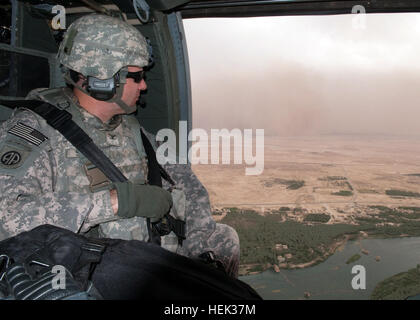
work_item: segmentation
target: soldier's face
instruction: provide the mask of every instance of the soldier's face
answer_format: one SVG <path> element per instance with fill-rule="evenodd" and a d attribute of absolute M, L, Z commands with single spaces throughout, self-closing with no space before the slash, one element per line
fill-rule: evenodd
<path fill-rule="evenodd" d="M 123 92 L 122 96 L 122 100 L 130 107 L 136 108 L 136 102 L 139 98 L 142 91 L 147 89 L 147 86 L 143 78 L 139 83 L 136 83 L 134 79 L 130 78 L 127 78 L 125 83 Z M 128 67 L 128 71 L 131 72 L 137 72 L 142 70 L 142 68 L 136 67 Z"/>

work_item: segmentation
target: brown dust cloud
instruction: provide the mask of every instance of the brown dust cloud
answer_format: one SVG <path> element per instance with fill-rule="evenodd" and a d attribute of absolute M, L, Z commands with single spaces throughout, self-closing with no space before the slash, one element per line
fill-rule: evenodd
<path fill-rule="evenodd" d="M 357 18 L 353 15 L 285 17 L 190 19 L 184 21 L 191 73 L 193 108 L 193 127 L 206 129 L 239 128 L 264 129 L 267 136 L 296 136 L 341 134 L 360 135 L 420 135 L 420 62 L 418 58 L 420 51 L 420 14 L 375 14 Z"/>

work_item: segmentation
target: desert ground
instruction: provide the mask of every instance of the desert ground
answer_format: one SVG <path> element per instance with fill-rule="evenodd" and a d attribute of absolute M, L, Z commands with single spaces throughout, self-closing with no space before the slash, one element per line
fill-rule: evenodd
<path fill-rule="evenodd" d="M 354 217 L 369 214 L 369 206 L 381 205 L 390 207 L 411 206 L 420 208 L 420 137 L 411 136 L 347 135 L 325 135 L 309 137 L 265 137 L 264 150 L 264 171 L 259 175 L 249 176 L 245 175 L 246 164 L 237 165 L 233 163 L 233 147 L 230 165 L 193 164 L 193 170 L 207 189 L 209 194 L 212 208 L 216 210 L 231 207 L 256 210 L 261 213 L 282 207 L 297 208 L 297 217 L 299 221 L 299 212 L 310 213 L 325 213 L 331 216 L 329 224 L 342 222 L 351 223 Z M 387 190 L 397 190 L 412 193 L 407 196 L 387 194 Z M 290 182 L 304 182 L 303 186 L 292 188 Z M 224 215 L 218 215 L 215 219 L 222 219 Z"/>

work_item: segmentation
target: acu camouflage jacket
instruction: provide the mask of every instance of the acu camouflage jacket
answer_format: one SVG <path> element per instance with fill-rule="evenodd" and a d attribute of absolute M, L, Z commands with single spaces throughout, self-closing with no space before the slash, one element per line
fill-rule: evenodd
<path fill-rule="evenodd" d="M 93 227 L 98 226 L 100 236 L 112 238 L 148 240 L 145 218 L 120 219 L 114 215 L 111 205 L 109 189 L 92 191 L 85 167 L 88 161 L 59 133 L 48 125 L 44 119 L 27 109 L 15 109 L 11 118 L 0 125 L 0 240 L 31 229 L 42 224 L 51 224 L 83 234 Z M 117 116 L 105 125 L 97 118 L 78 106 L 76 98 L 68 88 L 38 89 L 28 95 L 28 99 L 40 99 L 55 105 L 64 106 L 73 115 L 73 119 L 92 139 L 124 174 L 130 181 L 144 183 L 147 176 L 147 160 L 141 140 L 140 125 L 134 116 L 130 115 Z M 174 203 L 171 214 L 186 221 L 186 239 L 182 247 L 178 248 L 176 236 L 172 233 L 162 238 L 162 246 L 172 251 L 176 251 L 184 255 L 195 255 L 210 249 L 206 239 L 215 231 L 216 225 L 211 216 L 208 194 L 188 165 L 177 164 L 173 165 L 168 164 L 163 166 L 176 183 L 176 189 L 172 192 Z M 156 149 L 154 136 L 146 134 Z M 169 187 L 164 180 L 164 187 Z"/>

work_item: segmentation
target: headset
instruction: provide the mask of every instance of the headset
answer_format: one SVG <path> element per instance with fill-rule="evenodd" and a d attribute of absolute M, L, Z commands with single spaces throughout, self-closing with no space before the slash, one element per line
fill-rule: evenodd
<path fill-rule="evenodd" d="M 88 76 L 85 84 L 87 84 L 86 91 L 95 99 L 103 101 L 107 101 L 111 99 L 115 96 L 117 89 L 120 85 L 120 73 L 124 72 L 125 79 L 132 78 L 136 83 L 140 83 L 145 77 L 145 70 L 134 72 L 129 72 L 124 69 L 118 72 L 112 77 L 108 79 L 99 79 L 92 76 Z"/>
<path fill-rule="evenodd" d="M 136 83 L 140 83 L 145 78 L 146 66 L 143 70 L 135 72 L 129 72 L 127 67 L 124 67 L 118 71 L 115 75 L 107 79 L 101 79 L 91 76 L 87 76 L 84 82 L 80 85 L 77 84 L 78 80 L 78 73 L 63 66 L 64 70 L 64 77 L 66 81 L 86 94 L 100 101 L 115 102 L 127 113 L 131 113 L 136 110 L 128 106 L 122 100 L 123 89 L 127 78 L 132 78 Z"/>

